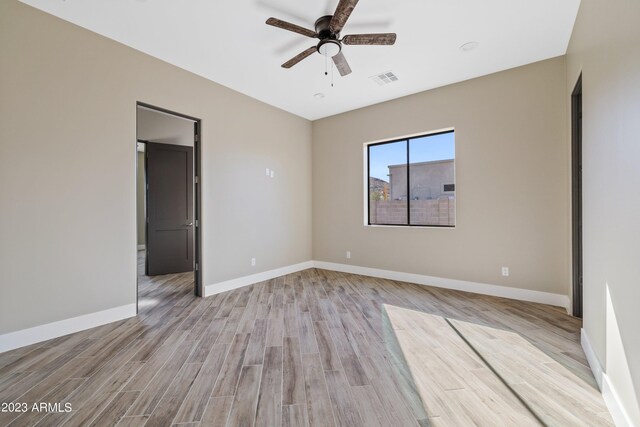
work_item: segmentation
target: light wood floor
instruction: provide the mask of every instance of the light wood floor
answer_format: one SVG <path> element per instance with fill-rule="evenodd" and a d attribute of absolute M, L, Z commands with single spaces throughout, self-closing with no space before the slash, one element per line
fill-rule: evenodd
<path fill-rule="evenodd" d="M 314 426 L 541 425 L 613 425 L 579 346 L 580 321 L 553 307 L 327 271 L 311 269 L 204 299 L 193 297 L 192 273 L 143 278 L 140 284 L 140 314 L 133 318 L 0 354 L 0 402 L 69 402 L 73 406 L 71 413 L 0 413 L 0 425 L 83 426 L 87 425 L 214 426 Z"/>

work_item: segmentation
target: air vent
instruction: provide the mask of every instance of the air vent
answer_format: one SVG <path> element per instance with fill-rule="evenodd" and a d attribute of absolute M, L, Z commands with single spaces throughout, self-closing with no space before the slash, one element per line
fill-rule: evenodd
<path fill-rule="evenodd" d="M 373 76 L 370 77 L 370 79 L 380 86 L 389 84 L 398 81 L 398 78 L 393 72 L 390 71 L 383 73 Z"/>

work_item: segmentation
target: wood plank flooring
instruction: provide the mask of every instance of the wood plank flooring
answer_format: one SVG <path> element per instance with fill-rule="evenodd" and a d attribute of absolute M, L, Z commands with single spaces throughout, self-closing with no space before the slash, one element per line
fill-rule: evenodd
<path fill-rule="evenodd" d="M 71 403 L 73 412 L 0 412 L 0 425 L 23 426 L 109 426 L 330 426 L 589 425 L 613 425 L 579 345 L 580 321 L 554 307 L 328 271 L 312 269 L 202 299 L 193 296 L 193 274 L 141 277 L 139 288 L 139 316 L 0 354 L 0 402 Z"/>

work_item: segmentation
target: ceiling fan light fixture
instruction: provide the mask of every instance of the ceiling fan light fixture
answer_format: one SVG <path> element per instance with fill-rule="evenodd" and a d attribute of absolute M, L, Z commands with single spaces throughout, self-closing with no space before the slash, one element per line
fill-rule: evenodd
<path fill-rule="evenodd" d="M 339 54 L 341 50 L 341 46 L 339 42 L 335 40 L 322 40 L 318 45 L 317 49 L 320 54 L 324 56 L 333 57 L 338 54 Z"/>

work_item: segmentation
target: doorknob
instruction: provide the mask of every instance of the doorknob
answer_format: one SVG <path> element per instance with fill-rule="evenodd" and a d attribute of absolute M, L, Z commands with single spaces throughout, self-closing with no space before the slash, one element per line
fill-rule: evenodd
<path fill-rule="evenodd" d="M 193 226 L 193 222 L 186 224 L 185 225 L 189 227 Z"/>

